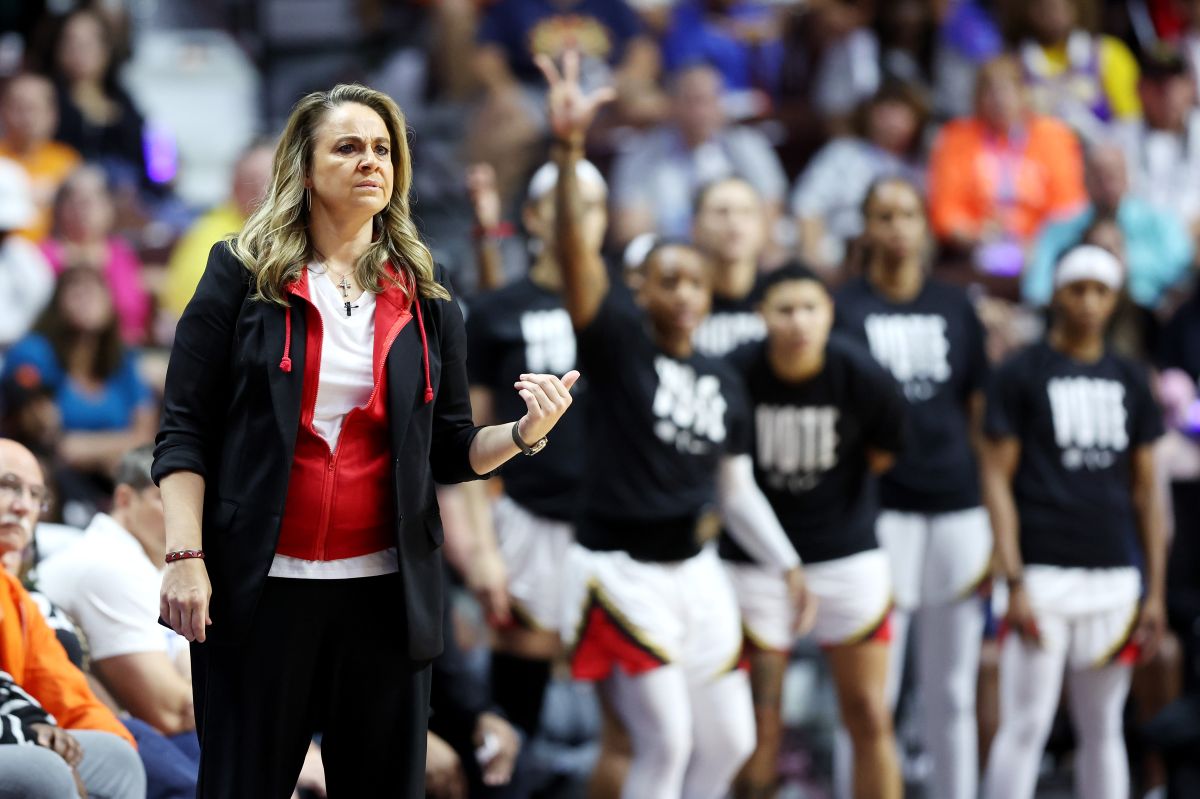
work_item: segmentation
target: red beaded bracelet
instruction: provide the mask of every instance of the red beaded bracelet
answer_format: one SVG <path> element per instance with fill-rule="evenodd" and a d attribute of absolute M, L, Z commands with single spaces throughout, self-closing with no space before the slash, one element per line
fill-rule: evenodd
<path fill-rule="evenodd" d="M 201 550 L 177 550 L 166 554 L 165 558 L 165 562 L 169 564 L 180 560 L 193 559 L 197 558 L 201 559 L 205 559 L 205 553 Z"/>

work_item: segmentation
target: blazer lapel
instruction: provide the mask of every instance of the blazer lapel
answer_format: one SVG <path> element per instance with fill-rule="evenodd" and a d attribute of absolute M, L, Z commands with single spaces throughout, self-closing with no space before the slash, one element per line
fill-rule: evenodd
<path fill-rule="evenodd" d="M 412 304 L 405 292 L 395 285 L 389 285 L 378 295 L 376 336 L 385 331 L 396 335 L 389 348 L 386 343 L 377 355 L 385 358 L 385 376 L 387 380 L 389 424 L 393 442 L 393 453 L 397 455 L 402 449 L 413 411 L 422 398 L 424 369 L 420 334 Z"/>
<path fill-rule="evenodd" d="M 274 413 L 281 438 L 287 449 L 287 463 L 291 461 L 299 425 L 303 393 L 303 380 L 306 362 L 306 309 L 308 293 L 307 270 L 302 270 L 300 278 L 288 287 L 290 305 L 286 308 L 273 304 L 263 303 L 265 345 L 269 354 L 267 360 L 268 380 Z M 291 319 L 289 355 L 292 366 L 288 373 L 279 367 L 287 339 L 286 317 L 290 313 Z"/>

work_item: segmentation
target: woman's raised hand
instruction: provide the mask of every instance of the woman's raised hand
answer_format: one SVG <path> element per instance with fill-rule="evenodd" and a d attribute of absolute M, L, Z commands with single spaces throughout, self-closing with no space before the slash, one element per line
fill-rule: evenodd
<path fill-rule="evenodd" d="M 518 422 L 518 432 L 522 440 L 531 445 L 547 435 L 570 406 L 572 401 L 570 390 L 581 375 L 577 370 L 572 370 L 561 378 L 548 374 L 522 374 L 514 386 L 526 404 L 527 412 Z"/>
<path fill-rule="evenodd" d="M 564 56 L 561 74 L 551 59 L 544 55 L 537 55 L 535 62 L 545 77 L 549 86 L 547 105 L 550 128 L 557 139 L 580 144 L 600 107 L 616 98 L 616 91 L 611 87 L 598 88 L 590 93 L 584 93 L 579 83 L 580 57 L 578 51 L 570 50 Z"/>

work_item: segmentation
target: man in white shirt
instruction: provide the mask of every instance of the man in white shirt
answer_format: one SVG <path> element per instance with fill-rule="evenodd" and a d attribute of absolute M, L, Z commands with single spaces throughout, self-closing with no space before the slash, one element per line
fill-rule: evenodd
<path fill-rule="evenodd" d="M 39 568 L 39 584 L 44 593 L 76 620 L 89 642 L 92 671 L 123 709 L 170 737 L 195 730 L 188 652 L 185 639 L 157 623 L 159 590 L 165 551 L 165 528 L 161 497 L 149 474 L 153 450 L 147 446 L 130 451 L 123 459 L 117 472 L 112 514 L 97 514 L 77 543 L 47 559 Z"/>

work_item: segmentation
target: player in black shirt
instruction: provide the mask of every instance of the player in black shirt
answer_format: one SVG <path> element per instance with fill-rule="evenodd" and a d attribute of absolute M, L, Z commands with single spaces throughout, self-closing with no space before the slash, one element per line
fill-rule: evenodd
<path fill-rule="evenodd" d="M 745 343 L 760 340 L 765 336 L 765 327 L 757 309 L 761 298 L 760 261 L 767 242 L 766 213 L 761 197 L 751 184 L 739 177 L 726 177 L 710 183 L 699 190 L 694 205 L 692 240 L 713 262 L 713 299 L 709 314 L 697 329 L 694 344 L 701 354 L 717 357 L 723 356 Z"/>
<path fill-rule="evenodd" d="M 997 558 L 1009 590 L 1000 668 L 1001 725 L 991 750 L 984 787 L 987 799 L 1023 799 L 1033 796 L 1043 747 L 1058 705 L 1064 671 L 1078 745 L 1074 768 L 1080 797 L 1128 797 L 1129 776 L 1122 732 L 1122 716 L 1137 646 L 1143 659 L 1152 655 L 1164 628 L 1165 523 L 1155 484 L 1153 443 L 1163 433 L 1160 414 L 1143 367 L 1111 352 L 1104 340 L 1124 274 L 1116 257 L 1094 245 L 1081 245 L 1065 255 L 1056 268 L 1051 327 L 1045 340 L 1022 350 L 997 370 L 988 393 L 984 469 L 986 498 L 996 536 Z M 1139 538 L 1145 577 L 1144 592 L 1135 554 Z"/>
<path fill-rule="evenodd" d="M 865 344 L 876 359 L 893 374 L 908 398 L 911 439 L 892 470 L 881 478 L 878 536 L 892 563 L 895 602 L 889 694 L 896 700 L 911 617 L 918 613 L 916 636 L 923 743 L 932 760 L 931 795 L 956 799 L 975 796 L 978 777 L 975 696 L 984 617 L 975 592 L 988 576 L 992 546 L 986 511 L 981 506 L 974 446 L 978 444 L 987 367 L 983 330 L 965 291 L 927 277 L 929 230 L 922 197 L 917 187 L 900 178 L 887 178 L 872 186 L 863 204 L 867 253 L 866 275 L 850 280 L 836 293 L 836 329 Z"/>
<path fill-rule="evenodd" d="M 572 524 L 582 479 L 584 412 L 556 428 L 555 444 L 534 458 L 516 458 L 502 468 L 503 494 L 493 503 L 483 482 L 459 487 L 471 518 L 474 544 L 467 582 L 480 601 L 494 629 L 490 664 L 492 690 L 510 720 L 530 738 L 536 734 L 551 664 L 560 649 L 558 627 L 562 597 L 561 565 L 573 538 Z M 472 406 L 477 423 L 502 418 L 520 398 L 511 389 L 510 375 L 547 372 L 563 375 L 576 367 L 576 344 L 571 322 L 560 297 L 561 279 L 553 245 L 553 194 L 558 168 L 550 162 L 538 170 L 531 180 L 522 220 L 533 241 L 540 245 L 528 276 L 473 300 L 467 325 Z M 581 234 L 590 246 L 598 248 L 606 229 L 606 185 L 598 170 L 587 161 L 577 163 L 581 201 Z M 586 384 L 577 384 L 572 392 L 576 403 L 585 401 Z"/>
<path fill-rule="evenodd" d="M 564 286 L 564 302 L 576 331 L 581 367 L 588 374 L 587 466 L 575 545 L 564 565 L 568 595 L 563 627 L 577 678 L 599 681 L 604 695 L 630 736 L 633 755 L 622 793 L 631 799 L 721 798 L 754 745 L 753 707 L 747 676 L 736 667 L 742 642 L 736 599 L 713 546 L 705 544 L 719 531 L 718 508 L 741 545 L 786 577 L 794 603 L 802 607 L 806 596 L 798 557 L 756 484 L 746 446 L 748 411 L 740 379 L 725 363 L 695 353 L 692 338 L 711 301 L 711 269 L 702 254 L 687 244 L 661 243 L 647 255 L 636 299 L 612 285 L 598 251 L 580 236 L 575 162 L 581 157 L 583 136 L 595 111 L 596 97 L 583 95 L 578 86 L 578 58 L 568 53 L 562 79 L 547 58 L 538 60 L 551 84 L 548 101 L 558 175 L 555 238 Z"/>
<path fill-rule="evenodd" d="M 790 263 L 766 277 L 761 311 L 768 331 L 767 343 L 746 345 L 730 357 L 746 383 L 754 418 L 752 445 L 756 479 L 804 562 L 809 589 L 818 603 L 813 634 L 827 652 L 854 755 L 853 796 L 900 799 L 902 786 L 886 693 L 891 582 L 888 558 L 878 545 L 874 531 L 878 509 L 874 474 L 890 468 L 902 443 L 906 403 L 894 379 L 857 344 L 831 335 L 834 302 L 812 270 Z M 739 778 L 740 795 L 763 796 L 771 792 L 776 781 L 781 727 L 779 701 L 787 659 L 794 641 L 792 613 L 782 579 L 752 562 L 732 539 L 722 538 L 720 550 L 733 579 L 748 640 L 759 733 L 758 748 Z"/>

